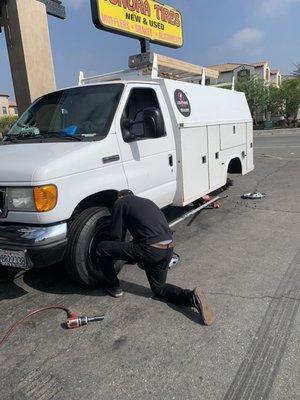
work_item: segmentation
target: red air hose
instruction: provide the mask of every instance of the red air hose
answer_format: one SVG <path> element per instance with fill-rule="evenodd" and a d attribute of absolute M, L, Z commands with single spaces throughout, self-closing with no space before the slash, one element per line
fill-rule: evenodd
<path fill-rule="evenodd" d="M 78 318 L 78 314 L 70 311 L 68 308 L 62 306 L 54 305 L 51 305 L 39 308 L 38 308 L 30 312 L 21 318 L 12 325 L 11 326 L 6 332 L 3 338 L 1 339 L 0 344 L 0 349 L 15 331 L 17 327 L 26 321 L 30 317 L 45 311 L 53 309 L 59 309 L 64 311 L 67 313 L 68 319 L 74 319 Z"/>

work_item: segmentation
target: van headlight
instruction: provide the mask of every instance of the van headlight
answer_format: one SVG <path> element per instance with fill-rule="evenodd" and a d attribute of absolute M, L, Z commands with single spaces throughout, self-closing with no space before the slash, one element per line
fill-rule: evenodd
<path fill-rule="evenodd" d="M 56 207 L 58 195 L 56 186 L 52 185 L 44 185 L 42 186 L 29 188 L 13 187 L 7 188 L 7 207 L 9 211 L 42 212 L 50 211 Z"/>
<path fill-rule="evenodd" d="M 7 189 L 7 206 L 9 211 L 36 211 L 33 194 L 33 188 L 12 188 L 12 187 Z"/>

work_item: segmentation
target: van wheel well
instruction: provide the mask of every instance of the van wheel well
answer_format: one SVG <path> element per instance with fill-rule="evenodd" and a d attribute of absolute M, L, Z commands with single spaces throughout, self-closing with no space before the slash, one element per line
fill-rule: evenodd
<path fill-rule="evenodd" d="M 72 215 L 72 219 L 84 210 L 89 208 L 96 207 L 105 207 L 109 209 L 111 209 L 117 199 L 117 195 L 118 191 L 116 190 L 109 190 L 97 193 L 96 193 L 82 200 L 76 207 Z"/>
<path fill-rule="evenodd" d="M 228 173 L 233 174 L 241 174 L 242 172 L 242 165 L 241 161 L 238 157 L 231 160 L 228 166 Z"/>

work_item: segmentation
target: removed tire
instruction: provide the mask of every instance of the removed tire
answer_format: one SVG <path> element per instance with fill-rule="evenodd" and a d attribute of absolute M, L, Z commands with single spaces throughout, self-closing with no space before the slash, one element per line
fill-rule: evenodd
<path fill-rule="evenodd" d="M 100 284 L 104 279 L 99 262 L 96 255 L 96 246 L 101 241 L 109 239 L 109 235 L 111 222 L 111 216 L 109 210 L 103 207 L 94 207 L 85 210 L 77 216 L 70 226 L 68 234 L 68 245 L 65 257 L 65 268 L 72 279 L 80 283 L 90 286 L 95 286 Z M 124 261 L 115 261 L 115 269 L 118 274 L 124 265 Z"/>

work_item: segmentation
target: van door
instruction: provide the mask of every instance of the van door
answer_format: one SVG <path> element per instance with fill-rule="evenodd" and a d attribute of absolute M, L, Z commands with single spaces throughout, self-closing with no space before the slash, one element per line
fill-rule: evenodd
<path fill-rule="evenodd" d="M 175 144 L 172 126 L 167 107 L 159 86 L 141 85 L 138 86 L 128 85 L 124 93 L 116 119 L 116 130 L 123 164 L 126 177 L 128 182 L 128 186 L 134 193 L 152 200 L 161 207 L 163 207 L 172 203 L 176 192 L 176 157 Z M 143 110 L 150 107 L 159 108 L 162 112 L 164 118 L 165 128 L 165 136 L 157 138 L 144 136 L 144 126 L 142 122 Z M 133 127 L 134 133 L 139 136 L 132 141 L 128 141 L 122 130 L 122 120 L 126 118 L 136 123 Z"/>

